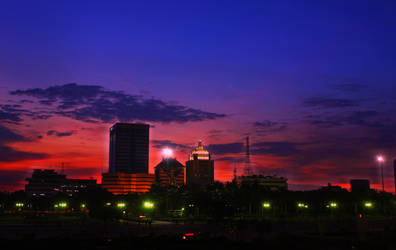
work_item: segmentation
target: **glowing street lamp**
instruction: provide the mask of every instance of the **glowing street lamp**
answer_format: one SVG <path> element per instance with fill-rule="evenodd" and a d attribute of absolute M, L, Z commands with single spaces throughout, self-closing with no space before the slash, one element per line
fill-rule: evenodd
<path fill-rule="evenodd" d="M 164 148 L 162 151 L 163 158 L 168 159 L 166 158 L 171 158 L 173 155 L 173 150 L 169 148 Z"/>
<path fill-rule="evenodd" d="M 331 208 L 337 208 L 338 206 L 339 205 L 335 202 L 330 202 L 332 203 L 329 203 L 328 207 Z"/>
<path fill-rule="evenodd" d="M 20 208 L 24 206 L 24 203 L 19 202 L 14 205 L 19 208 Z"/>
<path fill-rule="evenodd" d="M 267 209 L 271 207 L 271 204 L 269 202 L 265 202 L 262 204 L 263 208 L 267 208 Z"/>
<path fill-rule="evenodd" d="M 308 208 L 309 207 L 308 204 L 302 203 L 297 203 L 297 207 L 300 208 Z"/>
<path fill-rule="evenodd" d="M 381 169 L 382 186 L 382 190 L 383 192 L 385 191 L 384 188 L 384 177 L 383 168 L 383 164 L 385 161 L 384 157 L 382 155 L 378 155 L 377 157 L 377 161 Z"/>
<path fill-rule="evenodd" d="M 118 202 L 120 203 L 117 203 L 117 207 L 120 208 L 125 208 L 126 206 L 126 204 L 122 202 Z"/>
<path fill-rule="evenodd" d="M 60 202 L 56 204 L 53 206 L 56 208 L 67 208 L 68 204 L 65 202 Z"/>
<path fill-rule="evenodd" d="M 371 202 L 365 202 L 364 205 L 366 208 L 372 208 L 373 207 L 373 203 Z"/>
<path fill-rule="evenodd" d="M 154 203 L 150 202 L 151 201 L 147 201 L 143 203 L 144 208 L 149 209 L 155 208 L 154 207 Z"/>

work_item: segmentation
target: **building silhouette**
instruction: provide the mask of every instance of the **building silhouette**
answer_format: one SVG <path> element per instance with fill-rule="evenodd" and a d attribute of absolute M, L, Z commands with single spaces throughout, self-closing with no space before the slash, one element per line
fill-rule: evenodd
<path fill-rule="evenodd" d="M 190 153 L 189 159 L 186 163 L 186 184 L 191 186 L 204 187 L 210 184 L 214 183 L 214 161 L 210 157 L 210 153 L 206 150 L 204 148 L 200 140 L 197 147 Z"/>
<path fill-rule="evenodd" d="M 351 192 L 358 193 L 362 193 L 369 192 L 370 188 L 370 181 L 366 179 L 352 179 L 351 181 L 350 179 L 350 184 Z"/>
<path fill-rule="evenodd" d="M 149 124 L 116 123 L 110 129 L 110 139 L 109 162 L 109 173 L 102 173 L 102 182 L 101 187 L 116 195 L 120 195 L 132 193 L 141 193 L 148 192 L 155 180 L 154 175 L 149 173 Z"/>
<path fill-rule="evenodd" d="M 95 179 L 67 179 L 65 174 L 59 174 L 52 169 L 35 169 L 33 172 L 31 177 L 26 179 L 28 182 L 25 186 L 25 190 L 28 196 L 41 196 L 50 197 L 55 195 L 59 193 L 64 193 L 71 196 L 84 190 L 97 188 L 97 184 Z"/>
<path fill-rule="evenodd" d="M 174 186 L 179 187 L 183 185 L 184 185 L 184 171 L 185 167 L 181 163 L 176 160 L 176 158 L 163 158 L 161 162 L 155 167 L 155 174 L 156 182 L 161 184 L 161 186 Z"/>
<path fill-rule="evenodd" d="M 143 124 L 117 123 L 110 128 L 110 138 L 109 161 L 109 173 L 148 173 L 149 151 L 149 124 Z"/>
<path fill-rule="evenodd" d="M 250 186 L 256 185 L 262 187 L 263 187 L 271 191 L 281 191 L 288 190 L 288 187 L 287 178 L 275 176 L 254 175 L 250 175 L 248 176 L 240 176 L 236 177 L 236 182 L 239 186 L 243 185 Z"/>

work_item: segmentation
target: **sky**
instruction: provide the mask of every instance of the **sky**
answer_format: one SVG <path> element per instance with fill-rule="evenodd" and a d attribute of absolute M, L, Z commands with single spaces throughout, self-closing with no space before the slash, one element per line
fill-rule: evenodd
<path fill-rule="evenodd" d="M 349 179 L 369 179 L 375 188 L 379 188 L 380 178 L 376 155 L 381 154 L 385 157 L 384 170 L 387 191 L 394 191 L 392 163 L 396 156 L 396 82 L 395 60 L 396 56 L 396 3 L 391 1 L 266 1 L 5 1 L 0 4 L 0 190 L 24 189 L 25 179 L 37 168 L 50 168 L 60 171 L 63 162 L 65 174 L 74 178 L 97 178 L 100 184 L 102 172 L 108 171 L 109 128 L 116 122 L 144 122 L 150 124 L 150 173 L 161 160 L 161 151 L 165 146 L 174 149 L 178 160 L 184 164 L 192 148 L 201 140 L 215 160 L 215 179 L 222 182 L 232 180 L 234 166 L 239 175 L 243 174 L 246 135 L 250 137 L 251 165 L 255 174 L 285 176 L 292 190 L 309 190 L 331 183 L 349 187 Z"/>

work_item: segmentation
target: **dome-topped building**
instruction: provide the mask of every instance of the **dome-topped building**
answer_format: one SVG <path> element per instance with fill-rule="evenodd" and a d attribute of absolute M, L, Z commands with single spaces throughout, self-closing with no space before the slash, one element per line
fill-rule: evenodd
<path fill-rule="evenodd" d="M 210 153 L 206 150 L 205 150 L 201 141 L 199 141 L 197 146 L 191 153 L 189 157 L 189 161 L 186 162 L 186 184 L 194 186 L 204 187 L 214 182 L 214 162 L 215 161 L 211 160 Z"/>
<path fill-rule="evenodd" d="M 189 160 L 194 160 L 194 159 L 196 156 L 198 160 L 210 160 L 210 153 L 206 150 L 204 148 L 201 141 L 200 142 L 199 140 L 198 145 L 190 154 Z"/>

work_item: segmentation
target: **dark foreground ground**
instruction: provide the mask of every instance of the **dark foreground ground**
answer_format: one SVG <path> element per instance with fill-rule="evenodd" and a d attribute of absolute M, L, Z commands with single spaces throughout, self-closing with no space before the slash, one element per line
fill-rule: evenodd
<path fill-rule="evenodd" d="M 396 222 L 391 220 L 383 221 L 341 221 L 289 222 L 254 221 L 246 222 L 186 223 L 172 223 L 164 221 L 155 221 L 151 224 L 138 223 L 131 221 L 110 222 L 96 221 L 24 221 L 10 221 L 4 220 L 0 225 L 0 249 L 133 249 L 242 249 L 354 249 L 396 249 Z"/>

